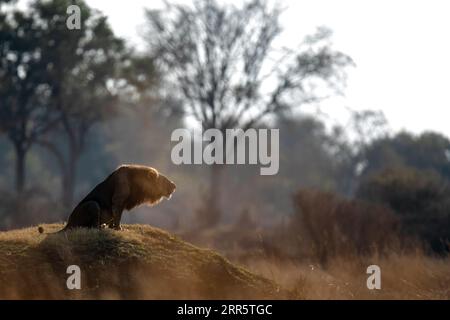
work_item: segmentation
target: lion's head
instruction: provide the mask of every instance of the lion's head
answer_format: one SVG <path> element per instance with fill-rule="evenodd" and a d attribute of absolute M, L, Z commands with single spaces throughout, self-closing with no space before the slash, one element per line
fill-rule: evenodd
<path fill-rule="evenodd" d="M 130 191 L 126 207 L 129 210 L 141 204 L 154 205 L 160 202 L 163 198 L 170 199 L 177 186 L 165 176 L 153 168 L 144 166 L 128 165 L 126 166 L 122 166 L 121 169 L 127 172 L 128 180 Z"/>
<path fill-rule="evenodd" d="M 169 180 L 168 178 L 161 174 L 159 174 L 157 180 L 158 181 L 157 185 L 158 185 L 160 190 L 160 194 L 167 199 L 170 199 L 172 195 L 176 188 L 176 187 L 175 183 Z"/>

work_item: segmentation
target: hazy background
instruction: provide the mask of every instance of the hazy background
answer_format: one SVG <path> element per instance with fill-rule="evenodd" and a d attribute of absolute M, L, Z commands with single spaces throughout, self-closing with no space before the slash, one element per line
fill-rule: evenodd
<path fill-rule="evenodd" d="M 447 1 L 370 1 L 345 0 L 341 1 L 323 0 L 313 1 L 281 0 L 281 4 L 286 10 L 280 19 L 285 31 L 279 40 L 280 45 L 288 46 L 299 42 L 305 35 L 314 32 L 315 28 L 323 25 L 332 29 L 334 33 L 332 40 L 336 48 L 350 55 L 358 67 L 349 71 L 348 85 L 345 91 L 345 97 L 333 97 L 329 101 L 321 103 L 331 121 L 343 123 L 349 117 L 346 107 L 357 110 L 366 109 L 382 110 L 389 120 L 391 128 L 396 131 L 404 129 L 417 133 L 426 130 L 436 130 L 450 135 L 450 130 L 446 120 L 446 108 L 450 103 L 447 78 L 450 71 L 450 63 L 447 58 L 450 53 L 447 31 L 450 27 L 446 12 L 450 9 Z M 162 1 L 153 1 L 135 0 L 132 5 L 122 1 L 109 2 L 101 0 L 88 0 L 90 5 L 103 11 L 108 17 L 112 27 L 118 36 L 125 38 L 142 50 L 146 47 L 141 36 L 145 23 L 144 8 L 163 8 Z M 238 4 L 242 1 L 222 1 L 221 2 Z M 189 1 L 176 1 L 176 3 L 189 3 Z M 429 112 L 423 113 L 424 105 Z"/>
<path fill-rule="evenodd" d="M 83 24 L 81 30 L 68 30 L 66 26 L 66 8 L 72 1 L 58 0 L 33 2 L 0 0 L 0 229 L 5 230 L 48 222 L 65 221 L 76 203 L 121 163 L 136 163 L 153 166 L 176 182 L 178 188 L 172 199 L 152 208 L 144 207 L 124 215 L 125 223 L 147 223 L 177 233 L 187 240 L 220 250 L 229 256 L 249 258 L 249 253 L 283 259 L 311 259 L 326 267 L 329 257 L 349 254 L 364 255 L 392 250 L 396 252 L 419 248 L 429 255 L 446 255 L 450 236 L 450 130 L 447 125 L 449 57 L 447 3 L 443 1 L 372 1 L 280 1 L 282 12 L 270 1 L 230 2 L 196 1 L 195 9 L 187 2 L 168 8 L 157 2 L 132 1 L 74 1 L 82 7 Z M 183 127 L 201 126 L 205 128 L 280 128 L 280 172 L 274 176 L 259 176 L 259 166 L 239 166 L 173 165 L 170 158 L 172 130 Z M 241 43 L 232 38 L 233 30 L 242 36 Z M 261 73 L 272 70 L 267 78 Z"/>

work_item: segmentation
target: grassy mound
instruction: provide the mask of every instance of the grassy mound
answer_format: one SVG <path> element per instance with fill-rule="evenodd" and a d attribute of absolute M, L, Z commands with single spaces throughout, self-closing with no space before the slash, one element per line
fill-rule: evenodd
<path fill-rule="evenodd" d="M 201 249 L 187 243 L 162 230 L 142 225 L 125 225 L 125 231 L 80 229 L 58 234 L 39 234 L 36 227 L 0 233 L 0 299 L 181 299 L 286 298 L 286 294 L 280 291 L 277 285 L 271 281 L 232 264 L 214 251 Z M 69 265 L 78 265 L 81 270 L 81 290 L 68 290 L 66 283 L 69 276 L 66 272 Z M 52 232 L 61 229 L 62 225 L 44 225 L 45 232 Z"/>

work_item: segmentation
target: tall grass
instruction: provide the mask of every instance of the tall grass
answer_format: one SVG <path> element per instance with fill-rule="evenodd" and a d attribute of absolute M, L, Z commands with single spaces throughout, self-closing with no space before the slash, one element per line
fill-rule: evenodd
<path fill-rule="evenodd" d="M 419 251 L 401 254 L 393 252 L 383 256 L 375 255 L 362 258 L 357 256 L 353 257 L 335 257 L 329 260 L 326 270 L 317 264 L 285 261 L 277 261 L 264 259 L 247 262 L 247 267 L 251 270 L 277 282 L 283 287 L 294 292 L 294 297 L 298 299 L 450 299 L 450 259 L 440 259 L 427 256 L 422 252 Z M 378 265 L 381 270 L 381 289 L 368 290 L 366 283 L 369 276 L 366 272 L 368 265 Z"/>
<path fill-rule="evenodd" d="M 421 241 L 401 233 L 401 223 L 395 213 L 387 207 L 362 201 L 345 199 L 330 193 L 312 190 L 301 190 L 293 196 L 295 208 L 293 215 L 282 224 L 271 228 L 264 228 L 238 220 L 237 224 L 193 233 L 185 233 L 183 237 L 200 245 L 206 245 L 223 253 L 232 261 L 243 265 L 252 271 L 274 281 L 293 293 L 293 298 L 300 299 L 450 299 L 450 257 L 433 255 Z M 381 269 L 381 290 L 369 290 L 366 283 L 369 276 L 366 268 L 371 265 L 378 265 Z"/>

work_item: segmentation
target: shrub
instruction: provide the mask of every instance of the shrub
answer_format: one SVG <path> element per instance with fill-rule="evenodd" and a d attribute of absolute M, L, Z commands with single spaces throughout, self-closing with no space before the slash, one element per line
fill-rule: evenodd
<path fill-rule="evenodd" d="M 297 240 L 300 240 L 299 247 L 308 247 L 312 256 L 318 259 L 319 263 L 326 266 L 329 259 L 335 256 L 358 255 L 365 255 L 377 252 L 383 253 L 387 248 L 398 244 L 396 236 L 398 232 L 398 221 L 391 210 L 383 206 L 365 202 L 345 199 L 331 193 L 305 189 L 297 192 L 294 196 L 295 211 L 291 225 L 294 233 L 300 235 Z"/>
<path fill-rule="evenodd" d="M 396 168 L 389 168 L 382 171 L 369 177 L 362 182 L 357 192 L 358 197 L 372 202 L 387 205 L 395 212 L 400 219 L 403 233 L 420 239 L 426 243 L 433 251 L 441 253 L 448 251 L 448 243 L 450 239 L 450 187 L 448 181 L 442 178 L 433 171 L 427 171 L 406 167 L 398 167 Z"/>

